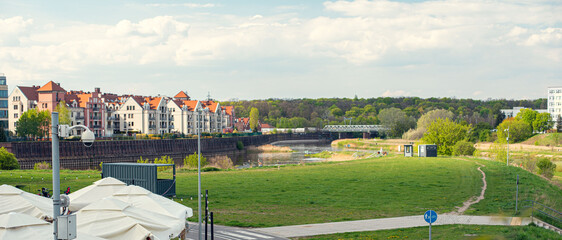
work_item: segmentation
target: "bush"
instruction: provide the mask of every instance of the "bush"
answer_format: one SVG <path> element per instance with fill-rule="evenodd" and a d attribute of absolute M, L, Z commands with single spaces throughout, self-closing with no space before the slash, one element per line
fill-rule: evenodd
<path fill-rule="evenodd" d="M 501 143 L 494 143 L 490 146 L 490 150 L 491 158 L 497 161 L 506 162 L 507 157 L 507 153 L 506 149 L 505 144 Z"/>
<path fill-rule="evenodd" d="M 156 158 L 154 161 L 155 164 L 174 164 L 173 159 L 173 158 L 166 156 L 161 156 L 160 158 Z M 172 168 L 171 166 L 166 166 L 162 167 L 158 167 L 158 171 L 163 171 Z"/>
<path fill-rule="evenodd" d="M 193 168 L 197 168 L 198 166 L 198 154 L 196 153 L 193 154 L 185 157 L 183 163 L 184 163 L 184 167 Z M 203 156 L 201 156 L 201 167 L 207 165 L 207 159 Z"/>
<path fill-rule="evenodd" d="M 555 168 L 556 168 L 556 164 L 552 163 L 549 159 L 545 158 L 541 158 L 537 163 L 537 166 L 539 170 L 538 173 L 547 178 L 550 179 L 553 177 Z"/>
<path fill-rule="evenodd" d="M 475 150 L 474 144 L 465 140 L 463 140 L 456 143 L 453 148 L 453 154 L 457 156 L 465 155 L 470 156 L 472 156 Z"/>
<path fill-rule="evenodd" d="M 34 164 L 34 170 L 45 170 L 52 169 L 51 163 L 49 163 L 45 161 L 37 163 Z"/>
<path fill-rule="evenodd" d="M 528 171 L 532 173 L 534 173 L 536 168 L 537 162 L 537 160 L 527 155 L 523 161 L 523 167 Z"/>
<path fill-rule="evenodd" d="M 242 141 L 237 141 L 236 148 L 239 150 L 243 150 L 244 149 L 244 145 Z"/>
<path fill-rule="evenodd" d="M 232 161 L 228 156 L 224 155 L 225 156 L 220 156 L 215 158 L 211 160 L 212 164 L 212 166 L 216 167 L 220 169 L 230 169 L 234 168 L 233 162 Z"/>
<path fill-rule="evenodd" d="M 20 166 L 17 160 L 14 155 L 15 154 L 10 153 L 3 147 L 1 148 L 0 149 L 0 169 L 5 170 L 9 170 L 18 169 L 21 167 Z"/>

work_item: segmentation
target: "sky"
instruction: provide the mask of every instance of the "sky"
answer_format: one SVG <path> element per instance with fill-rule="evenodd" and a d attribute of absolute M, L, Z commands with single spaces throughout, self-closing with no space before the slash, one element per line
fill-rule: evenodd
<path fill-rule="evenodd" d="M 216 100 L 284 98 L 358 97 L 362 98 L 411 96 L 486 99 L 528 99 L 545 98 L 548 86 L 562 86 L 562 0 L 509 0 L 503 1 L 483 0 L 399 1 L 375 0 L 340 1 L 296 0 L 183 1 L 179 0 L 153 1 L 124 1 L 110 0 L 84 1 L 0 0 L 0 72 L 5 74 L 11 91 L 16 86 L 42 85 L 52 80 L 67 90 L 93 91 L 97 86 L 106 93 L 173 96 L 182 89 L 195 99 L 205 99 L 209 93 Z"/>

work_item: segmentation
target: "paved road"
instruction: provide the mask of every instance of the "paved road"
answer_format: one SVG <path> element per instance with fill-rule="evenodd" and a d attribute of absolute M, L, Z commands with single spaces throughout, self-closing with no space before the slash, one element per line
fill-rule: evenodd
<path fill-rule="evenodd" d="M 299 237 L 338 233 L 372 231 L 415 227 L 428 226 L 424 219 L 423 215 L 411 216 L 354 221 L 313 224 L 289 226 L 254 229 L 254 231 L 264 234 L 274 235 L 284 237 Z M 532 221 L 528 218 L 508 217 L 482 216 L 449 215 L 439 215 L 437 220 L 433 225 L 465 224 L 468 225 L 528 225 Z"/>
<path fill-rule="evenodd" d="M 287 238 L 277 236 L 270 234 L 247 229 L 214 225 L 214 239 L 219 240 L 281 240 L 287 240 Z M 198 223 L 194 223 L 190 222 L 189 225 L 190 230 L 187 236 L 188 240 L 198 240 Z M 208 230 L 208 239 L 211 239 L 210 230 L 210 224 Z M 204 224 L 203 226 L 203 240 L 204 238 Z"/>

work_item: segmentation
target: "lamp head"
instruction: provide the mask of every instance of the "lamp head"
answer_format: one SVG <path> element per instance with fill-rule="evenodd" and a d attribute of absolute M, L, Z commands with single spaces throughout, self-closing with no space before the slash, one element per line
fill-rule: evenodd
<path fill-rule="evenodd" d="M 85 147 L 91 147 L 92 146 L 94 141 L 95 141 L 95 136 L 93 132 L 88 129 L 82 133 L 81 136 L 81 140 Z"/>

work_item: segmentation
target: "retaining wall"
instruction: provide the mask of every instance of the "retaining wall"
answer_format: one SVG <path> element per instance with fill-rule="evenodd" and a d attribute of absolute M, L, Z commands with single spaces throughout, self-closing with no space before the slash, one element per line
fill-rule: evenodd
<path fill-rule="evenodd" d="M 177 140 L 141 140 L 119 141 L 97 141 L 90 147 L 85 147 L 81 142 L 75 141 L 60 141 L 60 160 L 61 168 L 72 169 L 79 169 L 98 168 L 101 161 L 105 163 L 120 162 L 136 162 L 140 157 L 152 159 L 165 155 L 169 156 L 175 159 L 182 159 L 186 156 L 192 154 L 197 151 L 197 139 L 181 139 Z M 319 139 L 321 135 L 314 133 L 308 134 L 285 134 L 265 135 L 246 137 L 218 138 L 205 138 L 201 139 L 201 150 L 202 154 L 207 154 L 228 151 L 236 151 L 236 145 L 239 140 L 246 146 L 256 146 L 286 140 Z M 5 147 L 9 152 L 14 153 L 20 164 L 21 169 L 32 169 L 35 163 L 46 161 L 51 162 L 51 151 L 52 149 L 50 140 L 42 142 L 18 142 L 0 143 L 0 147 Z"/>

